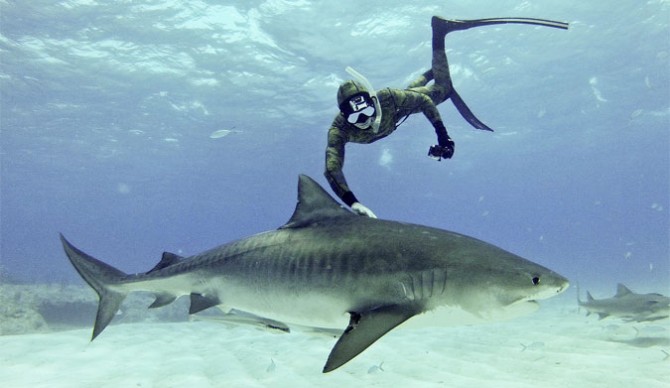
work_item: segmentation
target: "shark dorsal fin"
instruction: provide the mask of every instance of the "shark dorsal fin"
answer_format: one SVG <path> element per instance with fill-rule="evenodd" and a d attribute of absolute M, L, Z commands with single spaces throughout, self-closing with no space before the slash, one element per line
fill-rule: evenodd
<path fill-rule="evenodd" d="M 175 264 L 183 260 L 183 257 L 173 253 L 168 252 L 164 252 L 160 261 L 156 266 L 146 273 L 148 274 L 165 268 Z"/>
<path fill-rule="evenodd" d="M 633 292 L 624 285 L 620 283 L 617 286 L 617 291 L 615 297 L 622 297 L 632 293 Z"/>
<path fill-rule="evenodd" d="M 295 211 L 290 219 L 282 228 L 294 228 L 306 226 L 328 218 L 347 216 L 356 216 L 337 202 L 316 182 L 312 178 L 302 174 L 299 176 L 298 193 L 298 199 Z"/>
<path fill-rule="evenodd" d="M 587 301 L 589 302 L 594 300 L 594 299 L 590 293 L 591 292 L 587 291 Z"/>

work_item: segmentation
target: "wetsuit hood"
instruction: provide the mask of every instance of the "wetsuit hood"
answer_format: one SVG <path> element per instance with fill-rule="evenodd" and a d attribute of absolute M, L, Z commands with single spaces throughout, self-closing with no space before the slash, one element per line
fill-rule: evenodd
<path fill-rule="evenodd" d="M 368 90 L 359 82 L 355 80 L 349 80 L 340 85 L 337 94 L 337 102 L 341 112 L 346 110 L 345 105 L 353 96 L 363 94 L 368 99 L 370 98 L 370 94 Z"/>
<path fill-rule="evenodd" d="M 370 127 L 374 133 L 378 133 L 381 124 L 382 114 L 381 105 L 373 87 L 367 79 L 351 67 L 347 67 L 346 71 L 356 79 L 352 80 L 348 80 L 339 87 L 337 96 L 339 109 L 343 113 L 347 111 L 346 103 L 353 97 L 357 95 L 362 95 L 374 105 L 375 111 L 374 119 L 372 121 Z"/>

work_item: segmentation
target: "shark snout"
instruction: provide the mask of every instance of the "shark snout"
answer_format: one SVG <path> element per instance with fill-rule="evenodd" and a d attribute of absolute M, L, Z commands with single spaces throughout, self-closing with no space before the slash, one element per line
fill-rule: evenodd
<path fill-rule="evenodd" d="M 559 294 L 563 292 L 569 288 L 569 282 L 566 282 L 556 290 L 556 294 Z"/>
<path fill-rule="evenodd" d="M 561 277 L 559 281 L 556 289 L 555 294 L 559 294 L 563 292 L 569 288 L 570 284 L 568 279 Z"/>
<path fill-rule="evenodd" d="M 532 299 L 537 300 L 550 298 L 559 294 L 563 292 L 569 288 L 569 281 L 562 276 L 555 273 L 545 274 L 542 278 L 537 284 L 540 287 L 537 292 Z"/>

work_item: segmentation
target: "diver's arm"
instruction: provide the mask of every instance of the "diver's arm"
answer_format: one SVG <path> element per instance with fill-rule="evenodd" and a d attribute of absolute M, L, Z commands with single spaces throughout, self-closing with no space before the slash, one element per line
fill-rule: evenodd
<path fill-rule="evenodd" d="M 347 206 L 351 206 L 355 202 L 357 202 L 356 198 L 349 188 L 342 170 L 344 162 L 346 140 L 338 126 L 332 125 L 328 132 L 328 143 L 325 155 L 325 170 L 324 174 L 333 191 Z"/>
<path fill-rule="evenodd" d="M 355 213 L 373 218 L 377 218 L 375 214 L 368 208 L 360 203 L 348 186 L 342 170 L 344 162 L 345 148 L 346 140 L 337 126 L 333 125 L 328 132 L 328 145 L 326 149 L 326 166 L 324 174 L 332 189 L 344 203 L 352 209 Z"/>
<path fill-rule="evenodd" d="M 450 138 L 442 121 L 439 121 L 434 125 L 438 140 L 438 144 L 430 147 L 428 152 L 428 156 L 433 158 L 439 161 L 442 159 L 450 159 L 453 155 L 455 151 L 455 145 L 454 141 Z"/>
<path fill-rule="evenodd" d="M 403 116 L 415 113 L 422 112 L 432 125 L 436 133 L 438 145 L 430 148 L 429 155 L 438 159 L 445 158 L 450 158 L 453 156 L 455 144 L 448 134 L 447 130 L 442 120 L 439 112 L 436 106 L 428 95 L 414 91 L 408 90 L 395 90 L 393 96 L 399 109 L 398 110 Z"/>
<path fill-rule="evenodd" d="M 414 90 L 386 89 L 383 90 L 390 94 L 389 98 L 392 98 L 395 105 L 395 109 L 396 121 L 403 118 L 405 116 L 417 113 L 423 113 L 429 121 L 433 124 L 438 121 L 442 121 L 439 111 L 431 98 L 426 94 Z M 380 96 L 383 96 L 383 91 L 379 91 Z"/>

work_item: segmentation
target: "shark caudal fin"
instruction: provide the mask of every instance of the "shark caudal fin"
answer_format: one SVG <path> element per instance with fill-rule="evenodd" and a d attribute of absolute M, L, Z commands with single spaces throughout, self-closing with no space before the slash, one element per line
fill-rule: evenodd
<path fill-rule="evenodd" d="M 117 269 L 92 257 L 81 251 L 68 242 L 62 234 L 60 236 L 65 252 L 73 266 L 85 281 L 95 290 L 99 297 L 99 304 L 91 340 L 94 340 L 105 328 L 111 321 L 116 314 L 127 294 L 113 290 L 109 286 L 127 277 L 128 275 Z"/>

